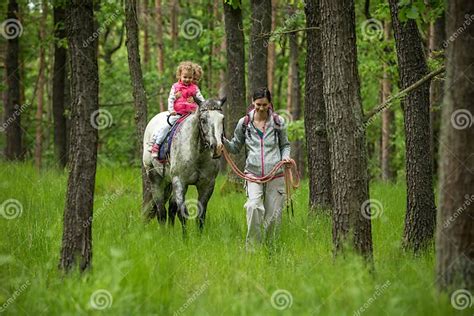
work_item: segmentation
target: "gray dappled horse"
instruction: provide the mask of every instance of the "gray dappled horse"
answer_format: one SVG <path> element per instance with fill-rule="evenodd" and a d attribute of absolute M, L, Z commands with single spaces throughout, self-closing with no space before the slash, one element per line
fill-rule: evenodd
<path fill-rule="evenodd" d="M 216 152 L 217 146 L 221 144 L 224 130 L 224 116 L 221 111 L 226 98 L 219 100 L 208 99 L 200 104 L 198 110 L 183 121 L 174 137 L 171 147 L 169 162 L 165 164 L 161 164 L 151 157 L 150 151 L 152 135 L 160 120 L 159 115 L 167 115 L 167 111 L 160 113 L 150 120 L 145 130 L 143 142 L 143 162 L 149 179 L 151 183 L 152 195 L 152 201 L 145 202 L 144 211 L 146 218 L 151 219 L 156 216 L 160 223 L 166 223 L 167 215 L 171 224 L 174 224 L 176 213 L 185 229 L 186 219 L 190 217 L 185 202 L 185 196 L 189 185 L 195 185 L 198 192 L 198 200 L 193 203 L 195 208 L 192 217 L 197 216 L 199 229 L 203 230 L 208 202 L 214 190 L 215 180 L 218 173 L 220 153 Z M 168 215 L 166 210 L 166 204 L 169 200 Z"/>

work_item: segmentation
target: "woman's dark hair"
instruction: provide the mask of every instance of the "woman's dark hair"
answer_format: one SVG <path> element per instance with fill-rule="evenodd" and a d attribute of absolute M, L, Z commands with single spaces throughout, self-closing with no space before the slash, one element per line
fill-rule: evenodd
<path fill-rule="evenodd" d="M 254 101 L 261 98 L 267 98 L 268 101 L 271 102 L 271 94 L 267 87 L 261 87 L 263 88 L 258 88 L 258 89 L 254 91 L 252 98 L 253 102 Z"/>

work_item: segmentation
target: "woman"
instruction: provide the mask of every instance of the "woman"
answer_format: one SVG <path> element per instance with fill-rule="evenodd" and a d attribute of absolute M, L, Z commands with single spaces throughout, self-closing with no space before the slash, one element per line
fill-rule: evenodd
<path fill-rule="evenodd" d="M 253 109 L 244 117 L 239 120 L 234 133 L 234 137 L 230 141 L 224 138 L 223 144 L 228 151 L 237 154 L 245 144 L 247 155 L 246 160 L 245 173 L 252 177 L 262 177 L 267 175 L 279 161 L 290 162 L 290 147 L 283 119 L 272 110 L 270 91 L 266 88 L 261 88 L 254 92 L 252 99 Z M 252 246 L 262 241 L 263 238 L 271 239 L 280 223 L 282 210 L 286 195 L 283 171 L 279 170 L 271 181 L 264 184 L 246 181 L 247 196 L 248 198 L 244 206 L 247 212 L 247 223 L 248 229 L 246 238 L 247 246 Z"/>

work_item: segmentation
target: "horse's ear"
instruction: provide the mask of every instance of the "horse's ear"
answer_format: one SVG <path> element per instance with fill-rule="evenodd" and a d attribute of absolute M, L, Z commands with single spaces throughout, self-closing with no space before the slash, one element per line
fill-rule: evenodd
<path fill-rule="evenodd" d="M 193 98 L 196 104 L 200 107 L 203 102 L 199 99 L 194 96 L 193 97 Z"/>
<path fill-rule="evenodd" d="M 227 98 L 225 95 L 220 101 L 221 108 L 223 106 L 227 99 Z"/>

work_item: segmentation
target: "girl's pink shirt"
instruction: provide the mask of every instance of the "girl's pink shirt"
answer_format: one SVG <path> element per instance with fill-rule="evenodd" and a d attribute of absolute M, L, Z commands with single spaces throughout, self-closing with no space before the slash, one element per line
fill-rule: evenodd
<path fill-rule="evenodd" d="M 190 103 L 186 100 L 191 97 L 195 96 L 198 90 L 198 86 L 192 83 L 188 85 L 184 85 L 181 81 L 177 81 L 173 86 L 175 93 L 181 92 L 181 97 L 177 98 L 174 104 L 174 110 L 179 114 L 184 115 L 191 112 L 196 110 L 198 104 L 194 103 Z"/>

